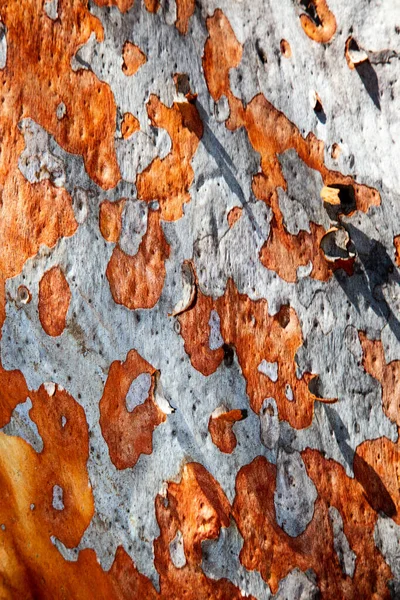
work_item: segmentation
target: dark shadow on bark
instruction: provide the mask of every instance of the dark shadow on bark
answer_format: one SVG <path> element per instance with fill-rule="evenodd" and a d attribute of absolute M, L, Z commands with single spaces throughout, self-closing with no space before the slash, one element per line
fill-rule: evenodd
<path fill-rule="evenodd" d="M 350 439 L 348 431 L 341 418 L 335 409 L 330 406 L 324 405 L 327 417 L 334 434 L 340 450 L 346 461 L 353 470 L 355 479 L 360 483 L 364 490 L 364 496 L 374 511 L 384 513 L 389 517 L 393 517 L 397 513 L 395 505 L 388 491 L 376 471 L 360 456 L 351 448 L 347 441 Z"/>
<path fill-rule="evenodd" d="M 250 204 L 247 200 L 241 186 L 236 177 L 234 172 L 236 168 L 231 158 L 210 128 L 208 124 L 209 120 L 207 113 L 199 102 L 196 102 L 196 106 L 203 124 L 204 130 L 201 140 L 209 154 L 213 157 L 217 164 L 221 174 L 225 180 L 232 193 L 238 198 L 242 205 L 260 239 L 264 239 L 263 233 L 251 208 Z M 201 181 L 198 181 L 199 185 L 201 185 Z"/>
<path fill-rule="evenodd" d="M 382 286 L 390 279 L 400 286 L 400 278 L 395 265 L 381 242 L 369 239 L 363 232 L 350 223 L 344 225 L 356 250 L 358 259 L 355 266 L 354 275 L 349 277 L 343 270 L 335 271 L 334 276 L 355 308 L 360 312 L 360 300 L 362 296 L 368 305 L 373 309 L 375 313 L 386 321 L 396 338 L 400 341 L 400 323 L 383 295 Z"/>
<path fill-rule="evenodd" d="M 381 110 L 380 102 L 379 85 L 378 79 L 376 73 L 369 60 L 366 60 L 354 66 L 368 94 L 374 103 L 378 110 Z"/>

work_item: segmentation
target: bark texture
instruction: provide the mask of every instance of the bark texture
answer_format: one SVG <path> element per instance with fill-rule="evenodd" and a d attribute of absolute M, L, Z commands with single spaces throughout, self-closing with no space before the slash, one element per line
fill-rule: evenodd
<path fill-rule="evenodd" d="M 0 3 L 0 595 L 1 599 L 168 599 L 339 600 L 400 598 L 400 150 L 400 0 L 279 0 L 7 0 Z"/>

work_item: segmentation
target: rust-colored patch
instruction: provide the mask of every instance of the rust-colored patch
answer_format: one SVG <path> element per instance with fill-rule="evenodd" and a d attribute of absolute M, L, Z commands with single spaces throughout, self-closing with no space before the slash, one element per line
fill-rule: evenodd
<path fill-rule="evenodd" d="M 394 237 L 393 241 L 395 249 L 395 261 L 397 266 L 400 266 L 400 235 Z"/>
<path fill-rule="evenodd" d="M 211 95 L 216 102 L 224 95 L 230 98 L 234 95 L 230 92 L 229 69 L 239 66 L 242 56 L 242 47 L 236 38 L 228 20 L 220 9 L 217 9 L 212 17 L 207 19 L 207 27 L 209 35 L 204 48 L 203 61 L 203 67 L 208 88 Z"/>
<path fill-rule="evenodd" d="M 136 0 L 94 0 L 97 5 L 101 7 L 106 7 L 117 6 L 119 10 L 123 13 L 127 12 L 133 5 L 135 1 Z"/>
<path fill-rule="evenodd" d="M 243 596 L 240 590 L 226 579 L 215 580 L 207 578 L 201 569 L 202 551 L 201 545 L 203 541 L 217 538 L 222 527 L 229 527 L 230 505 L 218 482 L 210 475 L 202 465 L 194 463 L 184 465 L 180 483 L 169 483 L 166 500 L 159 495 L 156 499 L 156 514 L 161 534 L 154 543 L 155 564 L 160 576 L 161 597 L 167 599 L 184 598 L 188 600 L 201 600 L 208 598 L 219 600 L 241 600 Z M 173 564 L 170 554 L 170 545 L 179 530 L 182 533 L 186 563 L 183 567 L 178 568 Z M 250 600 L 256 600 L 250 596 Z"/>
<path fill-rule="evenodd" d="M 158 211 L 149 211 L 147 230 L 141 241 L 137 254 L 133 256 L 126 254 L 118 245 L 114 250 L 107 267 L 106 274 L 114 301 L 118 304 L 121 304 L 132 310 L 139 308 L 151 308 L 157 303 L 163 288 L 165 276 L 165 261 L 169 255 L 169 246 L 165 238 L 160 221 L 160 215 Z"/>
<path fill-rule="evenodd" d="M 7 63 L 2 75 L 3 116 L 1 126 L 8 137 L 2 141 L 8 146 L 0 164 L 0 179 L 10 170 L 16 171 L 16 159 L 21 150 L 20 135 L 17 128 L 17 122 L 24 117 L 30 117 L 44 127 L 64 149 L 71 153 L 82 155 L 88 175 L 99 185 L 106 189 L 113 187 L 121 179 L 114 146 L 116 108 L 112 93 L 108 85 L 99 81 L 91 70 L 83 69 L 76 72 L 72 71 L 70 61 L 77 51 L 94 32 L 98 41 L 103 41 L 103 29 L 99 20 L 88 12 L 86 0 L 75 0 L 59 4 L 59 18 L 55 21 L 48 18 L 43 8 L 43 0 L 14 0 L 0 5 L 0 16 L 7 28 Z M 65 118 L 58 120 L 56 113 L 57 107 L 62 100 L 67 109 Z M 9 153 L 14 157 L 10 160 Z"/>
<path fill-rule="evenodd" d="M 235 423 L 242 420 L 246 417 L 246 411 L 238 409 L 227 411 L 223 411 L 217 414 L 212 414 L 209 420 L 208 427 L 213 443 L 223 452 L 229 454 L 233 452 L 237 444 L 237 440 L 232 428 Z"/>
<path fill-rule="evenodd" d="M 121 199 L 115 202 L 111 202 L 107 200 L 103 201 L 100 205 L 99 218 L 99 227 L 102 235 L 106 241 L 115 243 L 118 242 L 120 236 L 122 225 L 122 215 L 126 200 L 125 199 Z"/>
<path fill-rule="evenodd" d="M 29 393 L 33 406 L 29 414 L 37 426 L 43 441 L 43 451 L 37 454 L 25 440 L 0 433 L 0 482 L 3 500 L 0 506 L 0 521 L 4 527 L 0 542 L 0 573 L 1 589 L 6 598 L 62 598 L 74 596 L 73 589 L 86 590 L 90 582 L 74 577 L 66 576 L 77 568 L 74 564 L 66 562 L 51 542 L 50 536 L 55 536 L 68 547 L 77 546 L 94 513 L 94 503 L 86 466 L 88 455 L 88 429 L 84 411 L 67 392 L 57 389 L 51 397 L 42 385 L 38 391 Z M 58 510 L 52 506 L 54 485 L 60 486 L 63 491 L 63 510 Z M 96 563 L 94 551 L 92 557 Z"/>
<path fill-rule="evenodd" d="M 8 423 L 13 410 L 20 403 L 25 402 L 28 395 L 28 389 L 24 377 L 19 370 L 6 371 L 0 364 L 0 428 Z"/>
<path fill-rule="evenodd" d="M 374 544 L 374 528 L 378 515 L 371 507 L 365 497 L 363 487 L 357 480 L 347 477 L 343 468 L 333 460 L 325 460 L 318 451 L 307 450 L 301 453 L 309 475 L 318 489 L 313 518 L 304 532 L 296 537 L 290 537 L 276 524 L 274 501 L 276 481 L 276 467 L 261 456 L 239 471 L 236 482 L 236 496 L 232 511 L 244 541 L 240 557 L 241 563 L 249 570 L 258 570 L 273 592 L 277 591 L 280 580 L 296 567 L 303 571 L 313 569 L 317 576 L 317 584 L 324 600 L 367 598 L 378 600 L 391 598 L 386 584 L 392 573 Z M 344 532 L 348 539 L 350 546 L 357 556 L 353 579 L 343 573 L 333 544 L 333 533 L 328 511 L 329 506 L 335 506 L 343 518 Z"/>
<path fill-rule="evenodd" d="M 65 276 L 60 267 L 54 267 L 43 275 L 39 285 L 39 301 L 38 306 L 39 314 L 39 318 L 43 328 L 48 335 L 53 336 L 60 336 L 64 329 L 66 324 L 66 318 L 71 298 L 71 292 Z"/>
<path fill-rule="evenodd" d="M 152 454 L 152 438 L 153 430 L 167 418 L 154 401 L 155 376 L 156 370 L 139 355 L 135 350 L 131 350 L 127 356 L 125 362 L 116 361 L 111 364 L 108 377 L 105 385 L 103 395 L 100 401 L 100 424 L 104 438 L 108 446 L 112 462 L 119 470 L 134 466 L 141 454 Z M 132 382 L 142 373 L 149 373 L 151 377 L 151 385 L 147 399 L 141 404 L 135 407 L 132 412 L 128 412 L 125 400 Z"/>
<path fill-rule="evenodd" d="M 123 47 L 123 63 L 122 67 L 123 73 L 127 76 L 131 76 L 135 74 L 142 65 L 146 63 L 146 57 L 140 48 L 131 42 L 127 41 Z"/>
<path fill-rule="evenodd" d="M 341 153 L 341 149 L 339 144 L 335 143 L 332 145 L 331 154 L 331 158 L 337 161 Z"/>
<path fill-rule="evenodd" d="M 335 34 L 337 26 L 335 17 L 328 7 L 326 0 L 308 0 L 307 6 L 315 8 L 315 18 L 312 18 L 308 15 L 303 13 L 300 17 L 301 26 L 309 38 L 318 43 L 328 43 Z"/>
<path fill-rule="evenodd" d="M 127 12 L 134 4 L 135 0 L 94 0 L 97 5 L 101 7 L 108 6 L 117 6 L 119 10 L 123 13 Z M 144 0 L 144 4 L 147 10 L 152 13 L 156 13 L 159 7 L 159 0 Z"/>
<path fill-rule="evenodd" d="M 388 364 L 386 362 L 382 342 L 379 340 L 374 341 L 367 338 L 363 332 L 359 332 L 359 337 L 363 352 L 363 366 L 367 373 L 379 381 L 382 387 L 382 404 L 385 414 L 400 427 L 400 361 L 396 360 Z"/>
<path fill-rule="evenodd" d="M 135 132 L 140 130 L 140 124 L 138 120 L 135 116 L 128 112 L 123 115 L 123 119 L 121 125 L 121 132 L 123 139 L 127 139 Z"/>
<path fill-rule="evenodd" d="M 280 50 L 282 55 L 286 58 L 291 58 L 292 54 L 291 48 L 289 43 L 287 40 L 283 39 L 282 39 L 280 43 Z"/>
<path fill-rule="evenodd" d="M 163 104 L 155 95 L 151 95 L 147 108 L 147 111 L 153 126 L 164 128 L 170 136 L 172 144 L 171 152 L 163 159 L 155 158 L 149 166 L 136 177 L 136 185 L 139 198 L 148 202 L 155 199 L 159 201 L 161 210 L 161 219 L 169 221 L 175 221 L 183 215 L 183 205 L 190 200 L 189 188 L 194 177 L 191 161 L 197 149 L 199 141 L 203 134 L 203 125 L 196 107 L 192 102 L 175 102 L 170 109 Z"/>
<path fill-rule="evenodd" d="M 206 42 L 203 60 L 203 67 L 208 88 L 214 100 L 218 101 L 223 94 L 227 97 L 231 113 L 226 123 L 227 129 L 234 130 L 243 126 L 247 131 L 251 145 L 261 156 L 261 172 L 253 177 L 253 191 L 256 197 L 267 203 L 273 209 L 273 217 L 270 224 L 270 234 L 260 253 L 260 259 L 264 266 L 277 272 L 280 277 L 290 282 L 297 281 L 297 267 L 306 265 L 311 261 L 313 265 L 311 276 L 317 279 L 328 280 L 333 270 L 340 266 L 327 263 L 319 245 L 325 230 L 317 224 L 310 223 L 311 233 L 301 231 L 297 236 L 287 233 L 279 206 L 277 188 L 288 189 L 280 166 L 278 155 L 292 148 L 296 151 L 300 158 L 307 166 L 320 172 L 325 185 L 336 184 L 353 185 L 357 209 L 366 212 L 371 205 L 380 205 L 380 197 L 377 191 L 364 185 L 356 184 L 352 178 L 330 170 L 324 165 L 324 145 L 311 133 L 304 139 L 296 126 L 288 120 L 284 114 L 272 106 L 261 93 L 255 96 L 246 107 L 242 103 L 230 90 L 229 71 L 240 63 L 242 50 L 225 15 L 218 9 L 207 21 L 209 37 Z"/>
<path fill-rule="evenodd" d="M 251 301 L 246 295 L 239 294 L 232 280 L 229 280 L 224 295 L 215 300 L 202 294 L 198 288 L 195 306 L 178 316 L 181 327 L 181 334 L 185 342 L 185 349 L 189 356 L 193 366 L 204 375 L 209 375 L 217 369 L 230 345 L 236 349 L 238 360 L 247 384 L 246 388 L 253 411 L 258 414 L 265 398 L 273 397 L 277 404 L 280 418 L 289 422 L 291 426 L 299 429 L 309 426 L 312 421 L 315 400 L 329 402 L 335 401 L 318 398 L 309 391 L 309 383 L 315 376 L 305 373 L 301 379 L 297 379 L 295 356 L 302 343 L 301 327 L 297 315 L 292 308 L 285 306 L 272 318 L 269 314 L 266 300 Z M 209 322 L 211 310 L 216 310 L 220 318 L 221 335 L 225 343 L 224 347 L 214 350 L 209 348 Z M 274 382 L 257 369 L 263 360 L 278 364 L 279 378 Z M 286 387 L 287 383 L 293 391 L 293 400 L 289 401 L 286 396 Z"/>
<path fill-rule="evenodd" d="M 240 218 L 242 216 L 243 210 L 241 207 L 233 207 L 229 212 L 227 216 L 228 224 L 231 229 L 234 225 Z"/>
<path fill-rule="evenodd" d="M 181 34 L 186 35 L 188 30 L 188 26 L 190 18 L 194 12 L 195 8 L 195 0 L 177 0 L 176 3 L 177 18 L 175 24 L 178 30 Z"/>
<path fill-rule="evenodd" d="M 158 11 L 160 4 L 159 0 L 144 0 L 144 4 L 148 12 L 156 14 L 155 13 Z"/>

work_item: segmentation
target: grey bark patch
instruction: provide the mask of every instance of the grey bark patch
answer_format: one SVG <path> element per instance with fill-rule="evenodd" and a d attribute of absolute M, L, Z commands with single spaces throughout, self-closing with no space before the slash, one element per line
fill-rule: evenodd
<path fill-rule="evenodd" d="M 179 569 L 184 567 L 186 563 L 186 558 L 184 548 L 184 543 L 182 534 L 180 530 L 178 530 L 174 539 L 169 543 L 169 548 L 171 559 L 175 567 Z"/>
<path fill-rule="evenodd" d="M 56 116 L 58 120 L 61 120 L 66 114 L 66 106 L 64 102 L 60 102 L 57 107 L 56 112 Z"/>
<path fill-rule="evenodd" d="M 37 183 L 47 179 L 56 187 L 64 187 L 66 179 L 64 162 L 49 151 L 49 134 L 41 127 L 31 119 L 25 119 L 19 123 L 19 127 L 25 138 L 25 148 L 19 157 L 18 164 L 19 169 L 25 178 L 31 183 Z"/>
<path fill-rule="evenodd" d="M 303 460 L 299 452 L 295 451 L 290 453 L 281 448 L 278 453 L 277 462 L 277 466 L 276 489 L 274 495 L 274 502 L 277 522 L 288 535 L 295 537 L 303 533 L 313 518 L 315 501 L 317 497 L 317 490 L 312 480 L 308 477 Z"/>
<path fill-rule="evenodd" d="M 286 384 L 285 387 L 285 395 L 288 401 L 292 401 L 294 400 L 294 396 L 293 391 L 290 385 L 291 384 Z"/>
<path fill-rule="evenodd" d="M 260 434 L 262 443 L 269 449 L 273 449 L 276 445 L 278 441 L 280 432 L 280 424 L 277 406 L 274 398 L 266 398 L 263 403 L 259 413 L 260 421 Z"/>
<path fill-rule="evenodd" d="M 72 197 L 72 204 L 75 218 L 78 224 L 83 224 L 87 218 L 89 210 L 89 196 L 87 191 L 79 187 L 74 189 Z"/>
<path fill-rule="evenodd" d="M 310 228 L 309 217 L 301 202 L 289 196 L 286 192 L 279 188 L 278 191 L 279 203 L 279 207 L 282 213 L 284 224 L 287 231 L 293 235 L 298 235 L 301 230 L 310 233 Z"/>
<path fill-rule="evenodd" d="M 276 362 L 272 363 L 267 361 L 263 359 L 258 366 L 258 371 L 263 374 L 267 376 L 272 382 L 276 382 L 278 378 L 278 363 Z"/>
<path fill-rule="evenodd" d="M 50 19 L 55 20 L 58 18 L 58 0 L 45 0 L 44 7 L 44 9 L 47 15 Z"/>
<path fill-rule="evenodd" d="M 131 256 L 136 255 L 143 237 L 147 230 L 148 212 L 148 208 L 147 203 L 135 200 L 128 200 L 125 204 L 122 217 L 122 226 L 119 244 L 122 251 Z"/>
<path fill-rule="evenodd" d="M 42 452 L 43 448 L 43 441 L 40 435 L 36 424 L 30 419 L 29 412 L 32 407 L 32 403 L 29 397 L 24 403 L 18 404 L 13 411 L 9 423 L 1 430 L 7 435 L 20 437 L 30 444 L 37 453 Z"/>
<path fill-rule="evenodd" d="M 229 104 L 227 99 L 225 95 L 222 95 L 219 99 L 214 105 L 214 114 L 217 122 L 221 123 L 225 121 L 229 118 L 230 112 Z"/>
<path fill-rule="evenodd" d="M 224 342 L 221 334 L 220 325 L 220 318 L 217 311 L 213 309 L 210 314 L 210 316 L 208 324 L 210 328 L 209 341 L 209 348 L 212 350 L 216 350 L 223 346 Z"/>
<path fill-rule="evenodd" d="M 356 554 L 352 551 L 347 538 L 343 530 L 343 521 L 340 512 L 332 505 L 329 509 L 329 515 L 332 525 L 334 540 L 334 548 L 338 557 L 343 573 L 352 578 L 355 570 Z"/>
<path fill-rule="evenodd" d="M 300 569 L 296 568 L 280 581 L 278 592 L 273 596 L 273 600 L 317 600 L 320 596 L 319 588 L 316 585 L 314 573 L 309 570 L 304 573 Z"/>
<path fill-rule="evenodd" d="M 281 196 L 286 198 L 287 201 L 294 201 L 298 210 L 297 202 L 302 206 L 301 216 L 303 212 L 307 215 L 308 220 L 321 225 L 328 229 L 330 223 L 328 215 L 323 206 L 320 196 L 320 192 L 324 185 L 321 175 L 318 171 L 310 168 L 300 159 L 295 150 L 291 149 L 278 156 L 282 169 L 283 175 L 287 183 L 287 193 Z M 291 214 L 292 221 L 292 226 L 295 230 L 296 216 L 293 211 Z M 303 222 L 299 212 L 300 222 L 296 225 L 299 231 Z"/>
<path fill-rule="evenodd" d="M 380 514 L 375 525 L 374 536 L 375 544 L 384 557 L 385 560 L 390 567 L 394 576 L 400 586 L 400 526 L 391 519 L 383 514 Z"/>
<path fill-rule="evenodd" d="M 151 384 L 151 375 L 148 373 L 141 373 L 132 382 L 125 400 L 126 407 L 128 412 L 132 412 L 136 406 L 140 405 L 147 399 L 149 392 Z"/>
<path fill-rule="evenodd" d="M 310 312 L 312 311 L 315 316 L 315 320 L 319 325 L 324 335 L 327 335 L 332 329 L 335 323 L 335 319 L 330 302 L 327 296 L 323 291 L 318 291 L 315 295 L 310 306 Z"/>
<path fill-rule="evenodd" d="M 234 521 L 231 518 L 231 523 L 229 527 L 221 529 L 218 539 L 214 540 L 208 540 L 202 543 L 202 569 L 207 577 L 214 579 L 227 578 L 241 590 L 244 598 L 251 595 L 258 600 L 268 600 L 272 597 L 268 586 L 257 570 L 251 571 L 244 568 L 239 559 L 239 555 L 243 545 L 243 539 L 240 534 Z"/>
<path fill-rule="evenodd" d="M 352 325 L 348 325 L 345 330 L 344 335 L 345 343 L 348 349 L 356 359 L 359 363 L 362 359 L 363 353 L 357 329 Z"/>
<path fill-rule="evenodd" d="M 52 505 L 55 510 L 60 510 L 58 511 L 64 510 L 65 507 L 63 501 L 63 490 L 60 486 L 56 485 L 54 485 L 53 490 L 53 494 Z"/>

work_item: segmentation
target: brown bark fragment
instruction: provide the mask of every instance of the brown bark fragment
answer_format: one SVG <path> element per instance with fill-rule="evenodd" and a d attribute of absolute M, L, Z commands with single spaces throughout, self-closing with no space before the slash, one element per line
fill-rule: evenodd
<path fill-rule="evenodd" d="M 243 210 L 241 207 L 233 207 L 229 212 L 227 216 L 228 224 L 231 229 L 234 225 L 240 218 L 242 216 Z"/>
<path fill-rule="evenodd" d="M 120 236 L 122 225 L 122 215 L 126 200 L 122 199 L 115 202 L 111 202 L 107 200 L 103 201 L 100 206 L 99 217 L 99 225 L 101 233 L 105 240 L 109 242 L 118 242 Z"/>
<path fill-rule="evenodd" d="M 124 469 L 135 466 L 140 454 L 152 454 L 152 435 L 155 428 L 166 420 L 166 416 L 159 408 L 154 400 L 155 376 L 156 370 L 139 355 L 135 350 L 131 350 L 127 356 L 125 362 L 116 361 L 111 364 L 108 377 L 100 403 L 100 424 L 104 438 L 108 446 L 111 460 L 118 469 Z M 132 382 L 142 373 L 149 373 L 151 377 L 151 385 L 148 397 L 143 403 L 135 407 L 131 413 L 127 410 L 125 400 Z"/>
<path fill-rule="evenodd" d="M 282 55 L 286 58 L 291 58 L 292 54 L 291 48 L 289 43 L 287 40 L 283 39 L 282 39 L 280 43 L 280 48 Z"/>
<path fill-rule="evenodd" d="M 137 176 L 136 185 L 139 198 L 148 202 L 156 199 L 160 203 L 161 219 L 169 221 L 175 221 L 183 215 L 183 205 L 190 200 L 189 188 L 194 178 L 191 162 L 203 133 L 203 126 L 198 112 L 194 104 L 187 102 L 175 102 L 170 109 L 162 104 L 156 96 L 151 95 L 147 108 L 148 114 L 153 126 L 165 128 L 170 136 L 172 144 L 171 152 L 163 159 L 155 158 L 149 166 Z"/>
<path fill-rule="evenodd" d="M 233 452 L 237 444 L 236 436 L 232 428 L 235 423 L 244 419 L 246 415 L 246 411 L 238 409 L 223 412 L 217 415 L 212 414 L 209 420 L 208 427 L 213 443 L 220 449 L 220 451 L 229 454 Z"/>
<path fill-rule="evenodd" d="M 312 420 L 315 401 L 331 402 L 335 401 L 318 398 L 309 391 L 309 383 L 315 376 L 305 373 L 301 379 L 297 379 L 295 356 L 302 343 L 301 327 L 295 311 L 287 306 L 282 307 L 279 313 L 272 317 L 268 314 L 268 306 L 265 300 L 252 301 L 245 295 L 239 294 L 233 282 L 229 279 L 224 295 L 216 300 L 204 296 L 198 288 L 195 306 L 178 317 L 181 327 L 181 334 L 185 342 L 185 349 L 190 358 L 192 365 L 204 375 L 209 375 L 217 369 L 224 357 L 224 349 L 211 350 L 209 346 L 209 322 L 211 310 L 216 310 L 220 318 L 220 330 L 226 347 L 231 345 L 235 348 L 240 366 L 246 381 L 246 387 L 252 410 L 258 415 L 265 398 L 273 397 L 277 403 L 280 419 L 288 421 L 292 427 L 299 429 L 310 426 Z M 276 383 L 257 369 L 263 360 L 278 364 L 279 377 Z M 294 398 L 290 402 L 286 396 L 286 385 L 291 387 Z"/>
<path fill-rule="evenodd" d="M 247 131 L 251 145 L 261 156 L 261 173 L 253 176 L 253 189 L 255 196 L 268 204 L 273 209 L 273 218 L 270 225 L 270 234 L 260 253 L 260 261 L 268 268 L 273 270 L 286 281 L 293 282 L 297 280 L 297 267 L 313 262 L 311 277 L 322 280 L 328 280 L 334 269 L 344 265 L 328 265 L 318 244 L 326 230 L 310 221 L 311 234 L 301 231 L 297 236 L 288 233 L 284 225 L 278 201 L 277 188 L 288 189 L 277 156 L 292 148 L 296 151 L 300 158 L 307 166 L 320 172 L 325 185 L 336 184 L 353 185 L 357 209 L 366 212 L 371 205 L 380 205 L 380 197 L 378 192 L 364 185 L 356 184 L 352 178 L 330 170 L 325 166 L 323 158 L 323 143 L 311 133 L 304 139 L 296 127 L 261 94 L 254 97 L 245 107 L 230 89 L 229 71 L 240 63 L 242 50 L 225 15 L 218 9 L 207 21 L 209 36 L 205 45 L 203 60 L 203 67 L 209 91 L 215 102 L 223 95 L 227 97 L 231 113 L 226 123 L 227 129 L 234 130 L 243 126 Z M 318 2 L 322 11 L 324 2 Z"/>
<path fill-rule="evenodd" d="M 135 116 L 128 112 L 123 115 L 123 119 L 121 125 L 121 132 L 123 139 L 127 139 L 136 132 L 140 130 L 140 124 L 138 120 Z"/>
<path fill-rule="evenodd" d="M 131 76 L 135 74 L 142 65 L 146 63 L 146 57 L 140 48 L 131 42 L 127 41 L 123 47 L 123 63 L 122 67 L 123 73 L 127 76 Z"/>
<path fill-rule="evenodd" d="M 71 298 L 71 292 L 65 276 L 60 267 L 54 267 L 43 275 L 39 285 L 39 301 L 38 306 L 39 314 L 39 318 L 43 328 L 48 335 L 53 336 L 59 336 L 64 330 L 66 323 L 66 318 Z"/>
<path fill-rule="evenodd" d="M 318 43 L 326 43 L 330 42 L 336 31 L 337 26 L 335 16 L 329 9 L 326 0 L 309 0 L 307 4 L 314 7 L 316 15 L 316 19 L 311 18 L 306 14 L 302 14 L 300 17 L 301 26 L 309 38 Z"/>
<path fill-rule="evenodd" d="M 195 0 L 177 0 L 176 5 L 177 15 L 177 19 L 175 24 L 178 30 L 181 34 L 186 35 L 188 30 L 189 21 L 195 9 Z"/>
<path fill-rule="evenodd" d="M 249 570 L 257 569 L 271 588 L 272 593 L 276 593 L 280 580 L 296 567 L 302 570 L 313 569 L 317 576 L 317 584 L 324 600 L 336 600 L 340 598 L 351 600 L 358 598 L 389 599 L 390 595 L 386 583 L 392 574 L 374 543 L 374 528 L 378 515 L 365 499 L 363 487 L 357 480 L 347 477 L 342 466 L 331 460 L 325 460 L 318 451 L 307 450 L 301 453 L 309 475 L 316 485 L 319 496 L 315 504 L 313 519 L 303 533 L 294 538 L 286 534 L 276 523 L 274 502 L 276 467 L 261 456 L 239 471 L 236 482 L 236 497 L 231 510 L 245 541 L 240 556 L 241 563 Z M 352 549 L 357 555 L 353 579 L 343 573 L 333 543 L 333 533 L 328 511 L 330 506 L 336 507 L 342 516 L 345 534 Z"/>
<path fill-rule="evenodd" d="M 140 308 L 151 308 L 157 303 L 163 288 L 165 276 L 165 261 L 169 255 L 169 246 L 165 238 L 160 221 L 160 215 L 158 211 L 149 211 L 147 230 L 141 241 L 137 254 L 133 256 L 127 254 L 117 245 L 113 252 L 107 267 L 106 274 L 114 301 L 118 304 L 122 304 L 132 310 Z"/>

